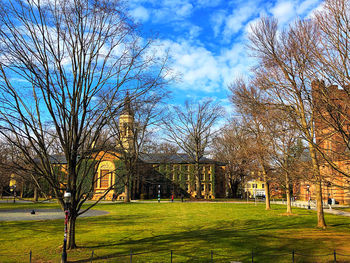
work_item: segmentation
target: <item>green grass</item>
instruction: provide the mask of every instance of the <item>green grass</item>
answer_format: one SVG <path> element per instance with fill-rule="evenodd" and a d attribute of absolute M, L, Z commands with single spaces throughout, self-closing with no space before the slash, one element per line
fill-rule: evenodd
<path fill-rule="evenodd" d="M 173 262 L 210 262 L 210 251 L 213 250 L 214 262 L 227 262 L 234 261 L 251 262 L 251 252 L 253 249 L 255 262 L 291 262 L 291 251 L 296 250 L 295 262 L 331 262 L 334 257 L 316 257 L 320 254 L 331 254 L 335 248 L 340 254 L 350 254 L 350 233 L 349 218 L 332 215 L 325 215 L 328 226 L 327 230 L 322 230 L 315 228 L 316 220 L 315 212 L 302 209 L 292 210 L 298 215 L 290 216 L 284 215 L 285 207 L 274 205 L 272 210 L 266 211 L 263 204 L 213 203 L 134 203 L 130 204 L 112 203 L 110 204 L 100 204 L 95 208 L 110 211 L 109 215 L 90 218 L 79 218 L 77 224 L 77 244 L 81 248 L 68 252 L 68 258 L 70 262 L 89 262 L 93 250 L 97 262 L 130 262 L 130 257 L 126 256 L 131 250 L 135 253 L 147 252 L 133 257 L 133 262 L 170 262 L 170 250 L 173 250 Z M 63 220 L 53 220 L 51 221 L 34 221 L 0 222 L 0 262 L 28 262 L 30 249 L 33 253 L 33 262 L 59 262 L 63 237 Z M 350 257 L 342 257 L 338 255 L 337 259 L 341 262 L 350 262 Z M 47 208 L 53 208 L 57 204 L 41 204 Z M 9 208 L 11 204 L 0 204 L 0 209 L 5 207 Z M 298 254 L 315 255 L 312 257 L 303 257 Z M 15 204 L 15 207 L 21 207 L 25 204 Z"/>

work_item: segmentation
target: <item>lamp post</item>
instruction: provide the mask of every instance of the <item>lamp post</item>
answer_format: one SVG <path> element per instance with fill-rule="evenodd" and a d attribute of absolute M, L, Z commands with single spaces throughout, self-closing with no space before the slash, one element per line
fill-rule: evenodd
<path fill-rule="evenodd" d="M 308 209 L 311 209 L 310 202 L 310 187 L 311 186 L 307 185 L 307 189 L 308 201 Z"/>
<path fill-rule="evenodd" d="M 63 250 L 62 254 L 61 263 L 66 263 L 67 261 L 67 254 L 66 250 L 67 244 L 67 231 L 69 212 L 69 208 L 71 201 L 71 194 L 68 188 L 64 194 L 64 206 L 65 212 L 64 231 L 64 235 Z"/>

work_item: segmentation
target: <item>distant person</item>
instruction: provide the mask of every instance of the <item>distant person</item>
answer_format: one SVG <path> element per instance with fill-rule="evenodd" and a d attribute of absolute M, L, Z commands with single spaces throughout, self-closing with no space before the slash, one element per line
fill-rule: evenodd
<path fill-rule="evenodd" d="M 172 203 L 174 200 L 174 195 L 172 193 L 171 198 Z"/>

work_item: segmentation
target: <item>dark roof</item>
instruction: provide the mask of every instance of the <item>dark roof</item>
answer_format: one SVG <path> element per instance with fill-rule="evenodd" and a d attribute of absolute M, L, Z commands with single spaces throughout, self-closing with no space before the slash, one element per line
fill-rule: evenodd
<path fill-rule="evenodd" d="M 67 164 L 67 161 L 64 154 L 56 154 L 48 156 L 49 162 L 52 164 Z M 34 162 L 37 163 L 41 163 L 41 159 L 39 157 L 35 157 L 37 158 L 34 158 Z"/>
<path fill-rule="evenodd" d="M 143 153 L 139 155 L 139 157 L 140 161 L 151 164 L 162 164 L 166 163 L 175 164 L 179 164 L 194 163 L 193 159 L 192 159 L 186 154 L 181 153 L 173 154 L 147 154 Z M 52 164 L 67 164 L 66 157 L 62 154 L 55 154 L 57 155 L 53 155 L 49 156 L 49 159 Z M 205 164 L 210 164 L 225 165 L 225 163 L 204 157 L 200 158 L 200 163 Z"/>
<path fill-rule="evenodd" d="M 67 159 L 66 161 L 65 155 L 61 154 L 57 154 L 53 155 L 50 155 L 49 157 L 50 163 L 55 164 L 67 164 Z"/>
<path fill-rule="evenodd" d="M 193 159 L 189 157 L 189 155 L 183 153 L 171 154 L 144 154 L 144 153 L 139 155 L 141 161 L 142 161 L 146 163 L 151 163 L 155 164 L 166 163 L 178 164 L 183 163 L 181 164 L 190 163 L 194 163 Z M 204 157 L 200 158 L 200 163 L 207 164 L 212 164 L 225 165 L 224 163 L 220 162 Z"/>

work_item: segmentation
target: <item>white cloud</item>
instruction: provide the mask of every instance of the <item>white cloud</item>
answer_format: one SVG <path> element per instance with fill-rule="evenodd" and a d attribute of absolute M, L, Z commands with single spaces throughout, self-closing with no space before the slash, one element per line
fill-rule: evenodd
<path fill-rule="evenodd" d="M 210 21 L 214 32 L 214 36 L 217 37 L 221 30 L 221 28 L 225 20 L 226 14 L 225 10 L 219 10 L 213 14 L 210 18 Z"/>
<path fill-rule="evenodd" d="M 170 57 L 170 67 L 177 73 L 182 76 L 182 81 L 177 84 L 177 88 L 184 90 L 201 91 L 205 93 L 218 92 L 225 92 L 228 86 L 237 76 L 246 75 L 253 63 L 253 59 L 248 57 L 245 45 L 241 43 L 235 44 L 229 48 L 223 49 L 216 54 L 215 54 L 206 48 L 199 42 L 191 42 L 190 40 L 178 39 L 177 41 L 165 40 L 161 41 L 161 47 L 157 52 L 163 52 L 168 49 Z"/>
<path fill-rule="evenodd" d="M 283 24 L 287 23 L 296 16 L 295 9 L 293 2 L 289 1 L 279 1 L 271 10 L 271 12 L 275 18 L 277 18 L 280 23 Z"/>
<path fill-rule="evenodd" d="M 153 22 L 162 23 L 167 23 L 171 21 L 182 20 L 188 17 L 192 14 L 194 8 L 193 7 L 189 0 L 164 0 L 162 1 L 158 1 L 152 5 L 152 9 L 148 10 L 153 13 L 152 14 L 151 16 L 153 20 Z"/>
<path fill-rule="evenodd" d="M 176 14 L 180 17 L 185 17 L 190 15 L 192 11 L 193 7 L 192 4 L 188 3 L 186 3 L 177 7 L 179 7 L 179 8 L 175 10 Z"/>
<path fill-rule="evenodd" d="M 245 27 L 246 23 L 248 23 L 250 18 L 255 15 L 258 14 L 259 9 L 258 7 L 258 3 L 254 1 L 247 1 L 249 2 L 240 3 L 240 5 L 238 6 L 234 6 L 232 13 L 228 16 L 227 16 L 225 20 L 225 24 L 223 32 L 223 38 L 225 41 L 229 41 L 232 37 L 232 36 L 236 34 L 242 29 Z"/>
<path fill-rule="evenodd" d="M 194 25 L 192 25 L 191 27 L 190 25 L 189 34 L 189 38 L 192 39 L 197 38 L 200 34 L 202 30 L 202 28 L 198 26 Z"/>
<path fill-rule="evenodd" d="M 306 18 L 310 18 L 309 19 L 314 17 L 315 15 L 315 13 L 319 12 L 324 11 L 324 2 L 322 2 L 318 4 L 318 6 L 311 10 L 309 12 L 306 17 Z"/>
<path fill-rule="evenodd" d="M 149 13 L 147 9 L 141 6 L 139 6 L 132 10 L 130 13 L 136 20 L 136 21 L 145 22 L 149 19 Z"/>
<path fill-rule="evenodd" d="M 196 5 L 200 7 L 214 7 L 219 5 L 222 1 L 220 0 L 197 0 L 197 1 Z M 227 0 L 223 0 L 225 1 Z"/>

